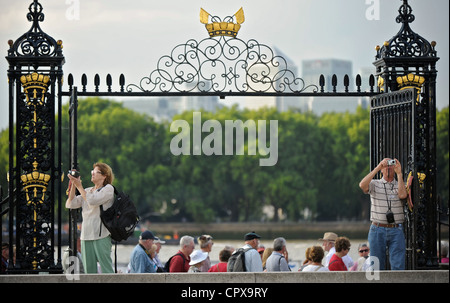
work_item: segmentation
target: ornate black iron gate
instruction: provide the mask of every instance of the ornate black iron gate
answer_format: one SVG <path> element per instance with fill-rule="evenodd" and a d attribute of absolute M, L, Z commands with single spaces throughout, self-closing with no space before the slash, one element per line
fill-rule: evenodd
<path fill-rule="evenodd" d="M 63 96 L 70 96 L 71 168 L 77 168 L 76 119 L 77 96 L 211 96 L 274 96 L 278 97 L 333 96 L 363 97 L 373 96 L 371 120 L 371 159 L 372 167 L 384 156 L 396 156 L 413 176 L 413 210 L 408 213 L 409 268 L 434 268 L 436 252 L 435 173 L 435 63 L 438 59 L 433 45 L 413 32 L 408 25 L 415 19 L 406 0 L 400 8 L 397 21 L 403 24 L 399 34 L 377 49 L 376 60 L 378 88 L 373 75 L 369 78 L 370 88 L 368 92 L 361 91 L 361 76 L 355 77 L 356 91 L 351 93 L 349 76 L 343 78 L 344 92 L 337 92 L 337 76 L 332 77 L 333 92 L 324 92 L 325 78 L 321 76 L 318 85 L 306 83 L 289 69 L 284 58 L 275 54 L 271 48 L 254 40 L 244 41 L 236 37 L 244 18 L 242 10 L 222 21 L 218 17 L 210 16 L 202 10 L 201 19 L 209 33 L 209 38 L 200 41 L 190 40 L 175 47 L 170 54 L 160 58 L 156 69 L 137 84 L 125 84 L 125 78 L 122 74 L 119 79 L 119 90 L 113 92 L 111 75 L 106 76 L 106 91 L 101 91 L 99 74 L 94 77 L 94 91 L 87 91 L 87 76 L 81 75 L 81 91 L 75 86 L 72 74 L 68 75 L 68 91 L 62 90 L 62 67 L 64 60 L 61 41 L 57 42 L 40 29 L 39 24 L 44 18 L 41 5 L 35 0 L 29 7 L 28 20 L 33 22 L 32 28 L 15 42 L 10 41 L 7 59 L 10 65 L 8 72 L 9 86 L 10 154 L 8 199 L 10 256 L 8 273 L 62 272 L 61 259 L 61 179 L 63 175 L 61 160 L 61 101 Z M 76 252 L 76 213 L 71 213 L 70 251 Z M 423 88 L 419 95 L 416 88 L 396 91 L 412 84 Z M 17 248 L 17 262 L 13 263 L 12 244 Z M 55 231 L 58 238 L 58 253 L 55 261 Z M 55 121 L 55 104 L 57 104 L 58 121 Z M 14 106 L 17 123 L 14 128 Z M 426 174 L 425 180 L 420 179 L 421 174 Z M 58 214 L 53 213 L 57 204 Z"/>
<path fill-rule="evenodd" d="M 396 157 L 400 160 L 411 191 L 407 211 L 407 218 L 406 239 L 408 244 L 407 257 L 407 268 L 412 269 L 438 268 L 437 249 L 437 218 L 436 167 L 436 63 L 439 59 L 436 54 L 434 41 L 430 43 L 411 29 L 410 24 L 415 18 L 406 0 L 400 8 L 397 22 L 402 24 L 400 31 L 391 39 L 385 42 L 381 48 L 377 47 L 377 54 L 375 63 L 380 90 L 387 93 L 373 98 L 371 106 L 371 168 L 375 167 L 383 157 Z"/>
<path fill-rule="evenodd" d="M 61 93 L 64 58 L 62 54 L 62 41 L 56 41 L 40 29 L 39 22 L 45 20 L 41 5 L 35 0 L 29 7 L 28 20 L 33 23 L 31 29 L 15 41 L 8 41 L 10 47 L 6 58 L 9 63 L 8 75 L 9 85 L 9 212 L 9 230 L 10 258 L 7 272 L 19 273 L 38 272 L 61 272 L 61 198 L 61 115 L 55 122 L 55 111 L 61 112 L 62 97 Z M 13 246 L 16 246 L 16 263 L 13 262 Z M 55 261 L 55 248 L 57 244 L 59 249 Z M 14 108 L 16 108 L 16 125 L 14 125 Z"/>

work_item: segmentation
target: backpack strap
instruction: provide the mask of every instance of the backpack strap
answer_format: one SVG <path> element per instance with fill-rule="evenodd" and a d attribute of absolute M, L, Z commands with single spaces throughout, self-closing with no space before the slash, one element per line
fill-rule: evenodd
<path fill-rule="evenodd" d="M 183 260 L 183 266 L 185 266 L 186 259 L 185 259 L 183 254 L 181 253 L 176 253 L 176 254 L 169 258 L 169 259 L 166 264 L 167 265 L 167 269 L 169 272 L 170 268 L 170 264 L 172 260 L 175 256 L 180 256 Z"/>
<path fill-rule="evenodd" d="M 116 195 L 120 194 L 119 193 L 114 185 L 111 184 L 111 185 L 114 189 L 114 194 Z"/>
<path fill-rule="evenodd" d="M 113 188 L 114 190 L 114 194 L 117 195 L 119 194 L 117 190 L 114 185 L 110 184 Z M 104 212 L 103 205 L 104 204 L 100 204 L 100 213 L 103 213 Z M 102 222 L 100 222 L 100 226 L 99 237 L 101 236 L 102 226 Z M 99 191 L 105 187 L 105 186 L 102 187 L 97 190 L 98 191 Z M 113 204 L 115 200 L 113 198 Z"/>

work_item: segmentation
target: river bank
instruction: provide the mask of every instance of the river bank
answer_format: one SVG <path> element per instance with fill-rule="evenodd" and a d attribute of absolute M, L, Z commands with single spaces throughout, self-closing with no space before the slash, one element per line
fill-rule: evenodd
<path fill-rule="evenodd" d="M 332 222 L 311 222 L 289 223 L 257 222 L 251 222 L 239 223 L 235 222 L 221 223 L 154 223 L 146 221 L 141 224 L 141 229 L 148 229 L 160 237 L 171 238 L 175 235 L 180 237 L 184 235 L 198 236 L 204 234 L 208 234 L 219 240 L 241 240 L 247 232 L 254 231 L 262 237 L 262 240 L 273 239 L 277 237 L 283 237 L 287 240 L 304 240 L 317 239 L 323 236 L 324 232 L 334 232 L 340 236 L 345 236 L 349 238 L 366 239 L 369 228 L 370 222 L 352 222 L 348 221 Z"/>

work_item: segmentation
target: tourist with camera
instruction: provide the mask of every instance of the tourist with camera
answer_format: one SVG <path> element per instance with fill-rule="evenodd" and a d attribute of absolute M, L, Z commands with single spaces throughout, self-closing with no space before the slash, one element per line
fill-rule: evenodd
<path fill-rule="evenodd" d="M 100 263 L 101 273 L 114 273 L 111 256 L 111 246 L 112 248 L 110 233 L 103 224 L 100 218 L 100 205 L 103 205 L 104 210 L 108 209 L 114 202 L 114 189 L 112 185 L 114 175 L 110 166 L 104 163 L 95 163 L 91 172 L 91 182 L 95 185 L 85 189 L 82 184 L 79 172 L 73 171 L 69 171 L 68 176 L 70 183 L 69 182 L 68 198 L 66 202 L 66 208 L 73 209 L 82 208 L 82 216 L 83 220 L 81 230 L 81 252 L 83 261 L 83 265 L 86 273 L 97 273 L 97 262 Z M 80 195 L 76 195 L 75 189 L 77 189 Z"/>
<path fill-rule="evenodd" d="M 374 257 L 378 258 L 380 271 L 385 269 L 386 255 L 386 249 L 389 249 L 389 258 L 391 270 L 405 270 L 405 240 L 403 231 L 404 213 L 404 202 L 402 200 L 407 198 L 407 192 L 403 178 L 401 164 L 397 159 L 391 159 L 385 158 L 366 176 L 362 179 L 359 185 L 363 192 L 370 195 L 371 199 L 371 213 L 370 218 L 371 222 L 368 238 L 371 251 L 371 258 Z M 380 170 L 382 174 L 382 179 L 373 179 Z M 394 178 L 397 174 L 397 180 Z"/>

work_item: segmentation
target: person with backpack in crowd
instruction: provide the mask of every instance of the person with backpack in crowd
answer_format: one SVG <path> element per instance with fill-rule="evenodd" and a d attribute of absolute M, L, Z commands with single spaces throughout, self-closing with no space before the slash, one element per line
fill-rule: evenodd
<path fill-rule="evenodd" d="M 282 271 L 291 271 L 288 262 L 288 253 L 286 247 L 286 240 L 281 237 L 274 239 L 273 250 L 272 254 L 268 258 L 266 262 L 266 268 L 267 272 Z"/>
<path fill-rule="evenodd" d="M 190 255 L 193 251 L 195 249 L 194 238 L 190 236 L 186 235 L 180 239 L 180 250 L 173 256 L 168 260 L 165 266 L 165 272 L 188 272 L 190 266 L 189 264 L 191 260 Z"/>
<path fill-rule="evenodd" d="M 99 262 L 102 273 L 114 273 L 111 255 L 111 250 L 112 246 L 110 233 L 103 224 L 100 217 L 100 204 L 104 209 L 108 209 L 114 202 L 114 187 L 111 185 L 114 179 L 114 175 L 110 166 L 104 163 L 94 163 L 91 173 L 91 182 L 95 185 L 85 189 L 82 184 L 80 176 L 76 177 L 68 173 L 69 183 L 68 198 L 66 202 L 66 208 L 73 209 L 82 208 L 82 218 L 83 218 L 80 237 L 81 241 L 81 252 L 83 261 L 83 265 L 86 273 L 98 273 L 97 261 Z M 79 195 L 75 195 L 75 189 L 79 191 Z"/>
<path fill-rule="evenodd" d="M 139 243 L 136 245 L 131 254 L 129 268 L 130 266 L 130 273 L 155 273 L 157 270 L 157 266 L 154 258 L 156 254 L 156 246 L 154 243 L 155 238 L 152 232 L 147 230 L 142 232 L 139 238 Z"/>
<path fill-rule="evenodd" d="M 260 236 L 254 232 L 249 232 L 244 237 L 245 245 L 241 248 L 235 251 L 233 255 L 230 258 L 228 264 L 228 271 L 233 272 L 241 271 L 252 272 L 262 272 L 263 270 L 262 262 L 261 257 L 257 250 L 259 243 Z"/>

